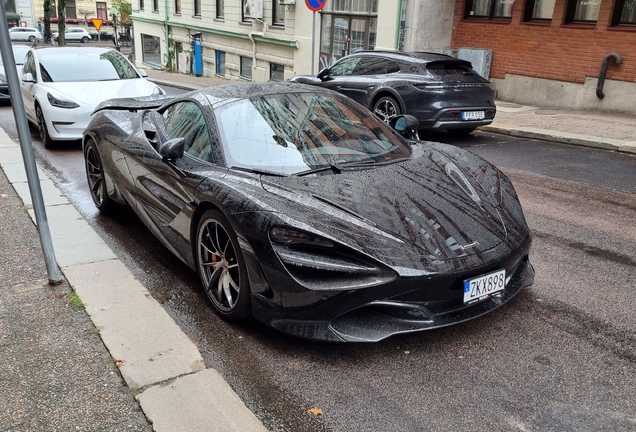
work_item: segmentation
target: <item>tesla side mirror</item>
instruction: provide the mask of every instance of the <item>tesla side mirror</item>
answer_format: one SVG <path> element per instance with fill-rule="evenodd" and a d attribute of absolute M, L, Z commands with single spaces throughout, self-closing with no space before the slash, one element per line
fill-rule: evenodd
<path fill-rule="evenodd" d="M 329 75 L 329 70 L 328 68 L 324 68 L 326 69 L 322 69 L 317 75 L 317 78 L 323 80 L 325 80 Z"/>
<path fill-rule="evenodd" d="M 147 72 L 143 69 L 139 69 L 138 71 L 140 76 L 143 78 L 147 78 L 148 76 Z"/>
<path fill-rule="evenodd" d="M 185 138 L 181 137 L 177 138 L 171 139 L 162 144 L 159 150 L 159 154 L 161 155 L 164 160 L 173 161 L 182 157 L 184 153 L 185 142 Z"/>
<path fill-rule="evenodd" d="M 22 81 L 25 82 L 34 83 L 36 82 L 31 73 L 27 73 L 22 75 Z"/>

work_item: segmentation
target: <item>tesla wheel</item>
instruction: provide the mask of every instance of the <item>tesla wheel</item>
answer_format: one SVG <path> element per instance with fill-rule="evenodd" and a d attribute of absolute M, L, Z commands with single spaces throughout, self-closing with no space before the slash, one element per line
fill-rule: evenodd
<path fill-rule="evenodd" d="M 28 40 L 30 43 L 34 43 L 36 41 L 36 37 L 34 36 L 29 36 Z"/>
<path fill-rule="evenodd" d="M 105 176 L 101 159 L 95 144 L 92 140 L 88 140 L 85 147 L 84 155 L 87 179 L 88 184 L 92 199 L 95 205 L 100 212 L 106 212 L 112 205 L 112 201 L 107 192 Z"/>
<path fill-rule="evenodd" d="M 447 132 L 452 135 L 456 136 L 460 136 L 467 135 L 473 132 L 477 128 L 460 128 L 458 129 L 448 129 Z"/>
<path fill-rule="evenodd" d="M 38 104 L 36 107 L 36 112 L 37 122 L 39 137 L 41 141 L 46 149 L 51 149 L 53 146 L 53 141 L 50 136 L 48 132 L 45 120 L 40 106 Z"/>
<path fill-rule="evenodd" d="M 198 272 L 207 295 L 212 304 L 220 316 L 228 320 L 238 320 L 247 318 L 250 314 L 250 297 L 248 277 L 244 258 L 240 249 L 237 237 L 226 218 L 217 210 L 208 210 L 202 215 L 197 229 L 196 248 Z"/>
<path fill-rule="evenodd" d="M 83 38 L 82 36 L 81 42 L 83 43 L 87 43 L 89 42 L 89 38 L 85 36 Z"/>
<path fill-rule="evenodd" d="M 391 119 L 401 114 L 401 110 L 396 100 L 391 97 L 386 96 L 377 100 L 374 105 L 373 109 L 373 113 L 380 119 L 384 122 L 388 124 Z"/>

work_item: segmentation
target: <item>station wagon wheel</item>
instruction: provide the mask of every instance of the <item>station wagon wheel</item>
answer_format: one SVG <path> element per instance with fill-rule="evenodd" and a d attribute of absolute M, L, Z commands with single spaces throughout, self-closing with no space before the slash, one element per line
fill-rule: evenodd
<path fill-rule="evenodd" d="M 91 196 L 95 205 L 100 212 L 106 212 L 112 205 L 112 201 L 107 192 L 105 176 L 101 159 L 94 142 L 89 139 L 86 143 L 84 154 L 87 180 Z"/>
<path fill-rule="evenodd" d="M 36 112 L 38 131 L 40 140 L 42 141 L 46 149 L 51 149 L 53 146 L 53 141 L 50 136 L 48 132 L 45 120 L 40 106 L 38 104 L 36 107 Z"/>
<path fill-rule="evenodd" d="M 29 36 L 28 41 L 31 43 L 35 42 L 36 38 L 35 36 Z"/>
<path fill-rule="evenodd" d="M 373 113 L 380 119 L 385 123 L 389 124 L 390 120 L 395 117 L 401 114 L 401 110 L 397 102 L 393 97 L 386 96 L 377 100 L 374 105 L 373 109 Z"/>
<path fill-rule="evenodd" d="M 238 320 L 247 318 L 250 314 L 250 293 L 245 262 L 236 234 L 225 217 L 218 210 L 207 210 L 200 219 L 197 231 L 196 244 L 197 264 L 198 272 L 207 295 L 218 314 L 228 320 Z"/>
<path fill-rule="evenodd" d="M 83 43 L 87 43 L 89 42 L 89 38 L 87 36 L 83 36 L 85 37 L 82 37 L 81 42 Z"/>

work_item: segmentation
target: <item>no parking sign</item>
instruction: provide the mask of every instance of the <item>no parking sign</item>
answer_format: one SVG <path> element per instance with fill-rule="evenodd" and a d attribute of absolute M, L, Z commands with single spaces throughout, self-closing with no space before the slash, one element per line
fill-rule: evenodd
<path fill-rule="evenodd" d="M 323 9 L 325 5 L 327 0 L 305 0 L 306 6 L 311 10 L 315 12 L 317 12 Z"/>

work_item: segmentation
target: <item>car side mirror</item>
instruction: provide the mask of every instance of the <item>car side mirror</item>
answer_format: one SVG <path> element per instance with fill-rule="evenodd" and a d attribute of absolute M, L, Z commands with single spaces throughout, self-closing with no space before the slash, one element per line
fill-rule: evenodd
<path fill-rule="evenodd" d="M 185 145 L 185 138 L 180 137 L 178 138 L 174 138 L 167 141 L 160 146 L 159 153 L 164 160 L 173 161 L 182 157 L 183 157 Z"/>
<path fill-rule="evenodd" d="M 329 70 L 328 68 L 324 68 L 326 69 L 322 69 L 317 75 L 317 78 L 322 80 L 326 80 L 329 76 Z"/>
<path fill-rule="evenodd" d="M 31 73 L 25 73 L 27 74 L 23 74 L 21 79 L 22 79 L 23 82 L 35 83 L 36 82 Z"/>
<path fill-rule="evenodd" d="M 413 140 L 419 140 L 419 136 L 418 132 L 419 122 L 417 118 L 411 115 L 406 114 L 404 115 L 400 115 L 393 118 L 389 121 L 389 125 L 397 132 L 406 137 Z"/>
<path fill-rule="evenodd" d="M 143 69 L 139 69 L 138 71 L 139 75 L 143 78 L 147 78 L 148 76 L 147 72 Z"/>

